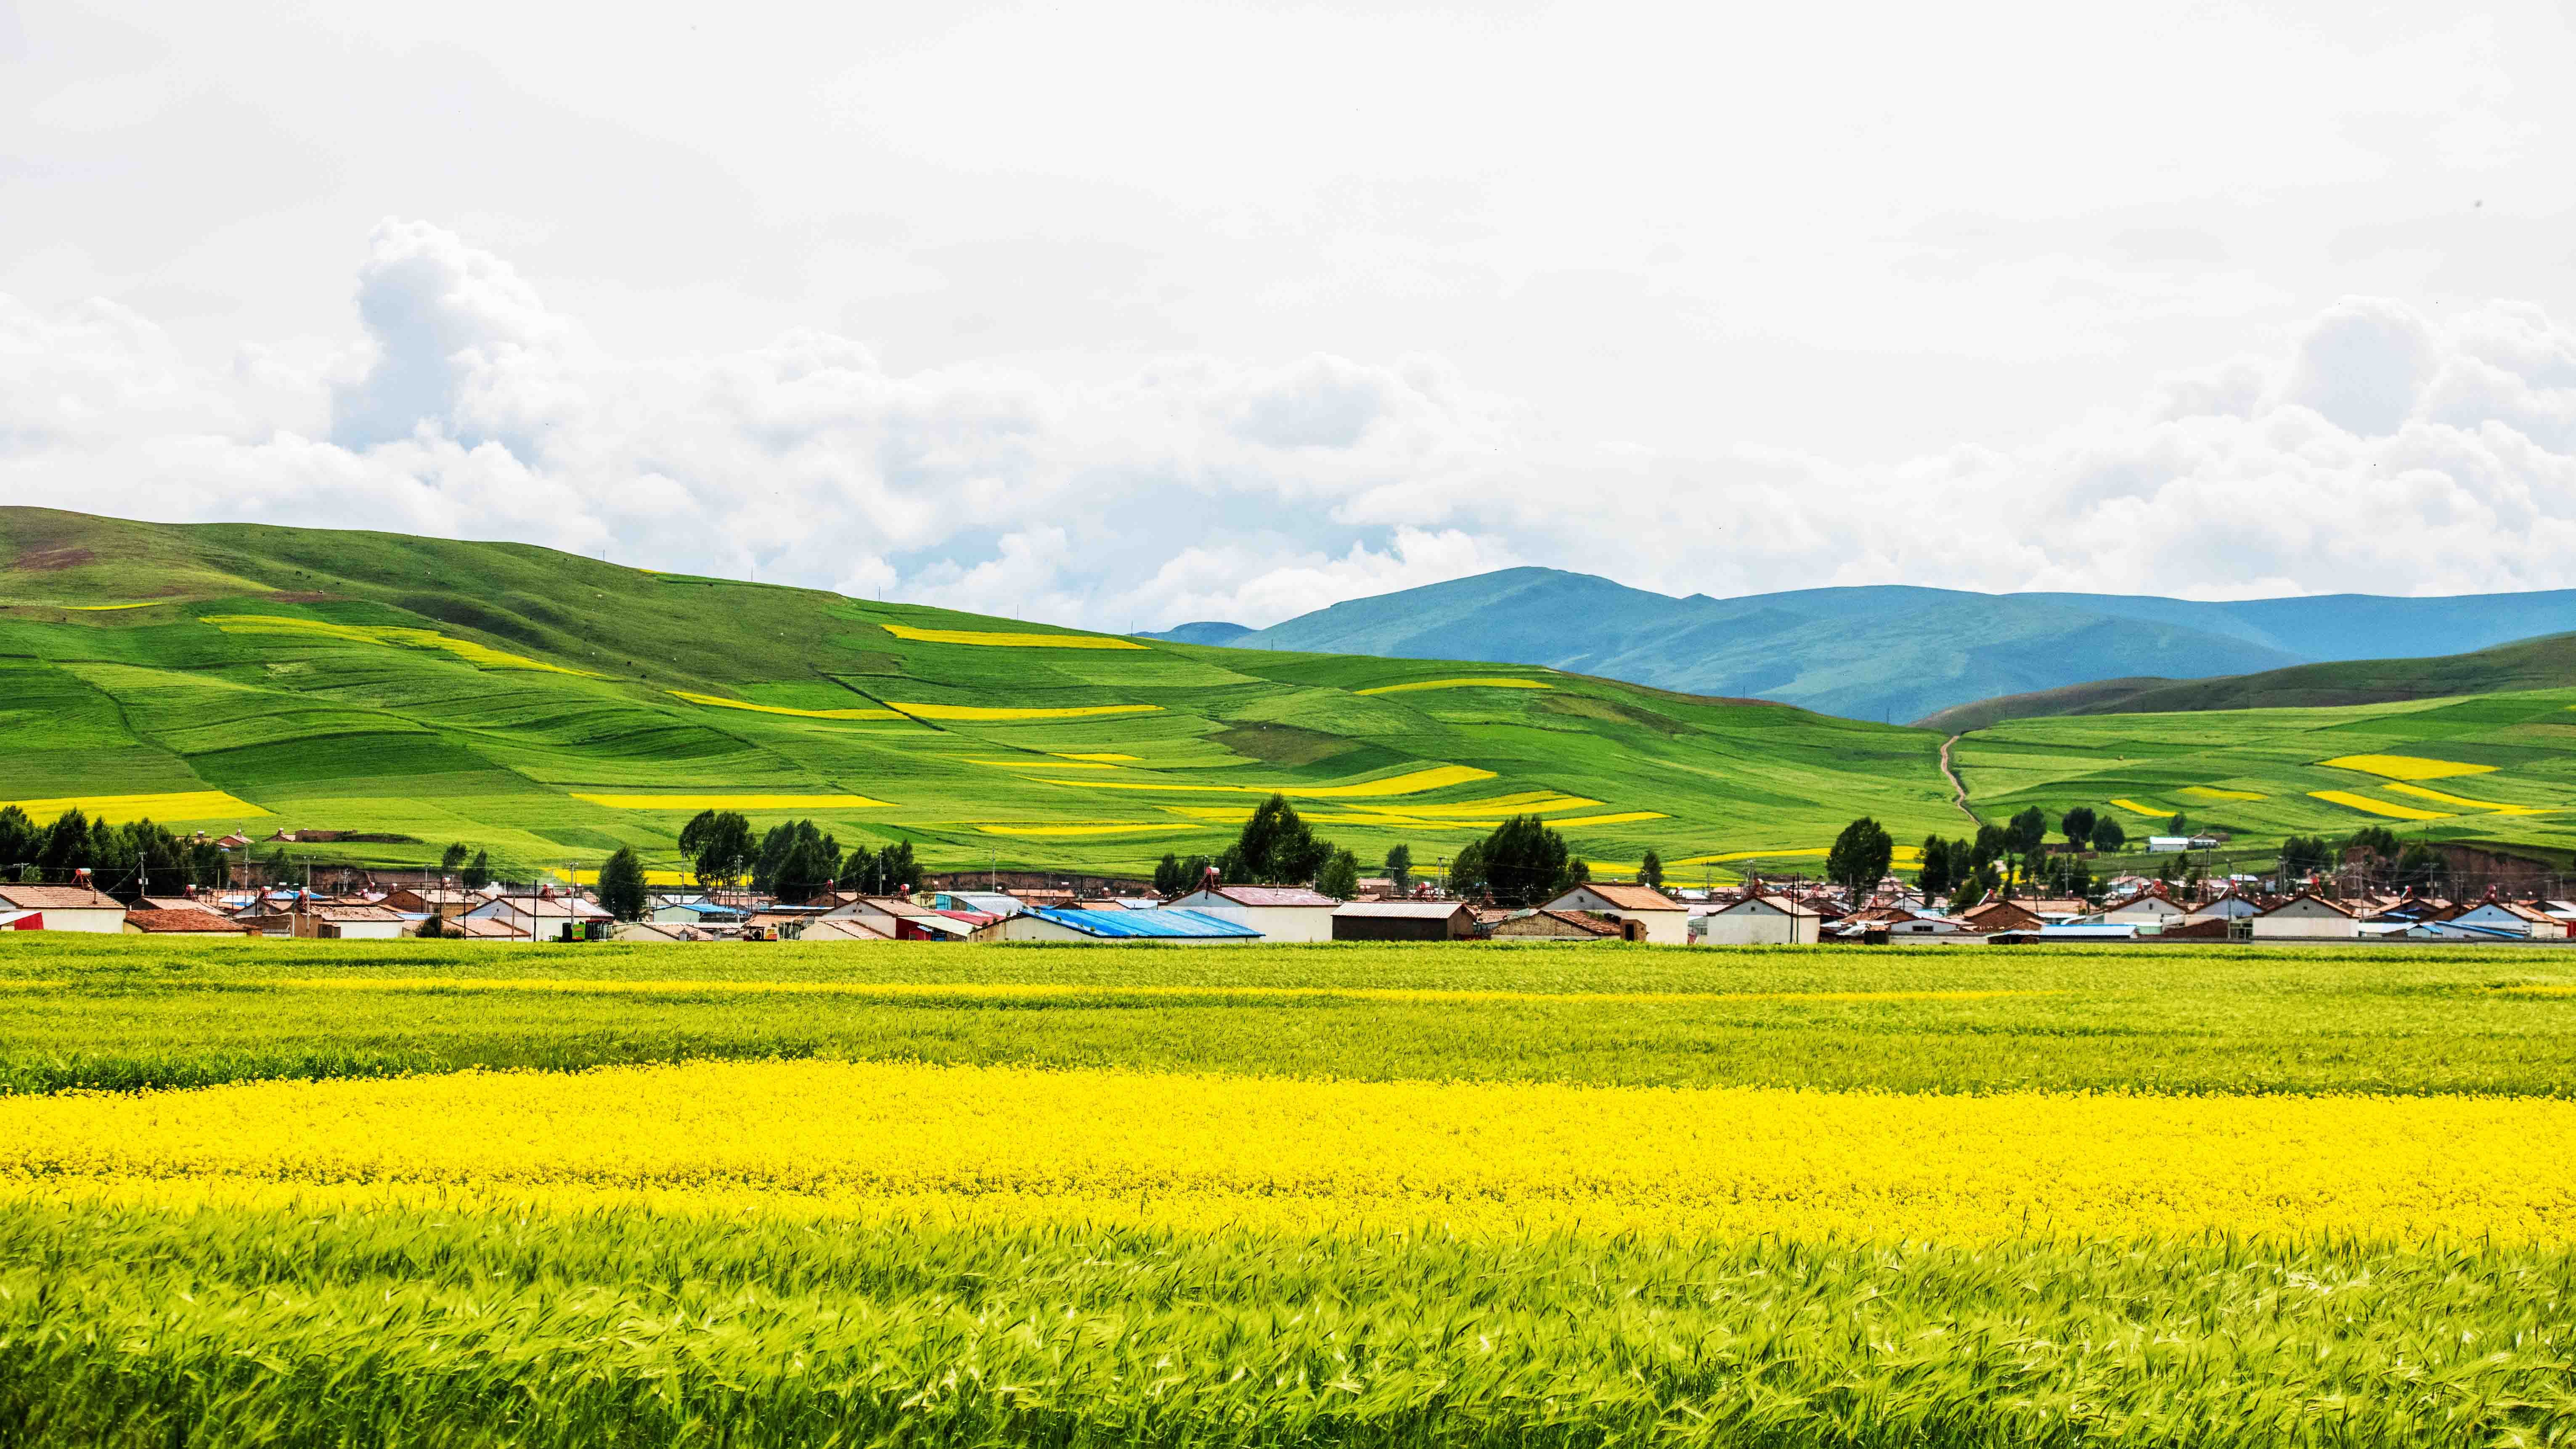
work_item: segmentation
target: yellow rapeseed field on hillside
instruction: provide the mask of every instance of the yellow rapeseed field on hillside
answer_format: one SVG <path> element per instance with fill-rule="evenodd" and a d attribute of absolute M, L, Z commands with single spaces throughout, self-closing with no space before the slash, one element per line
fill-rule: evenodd
<path fill-rule="evenodd" d="M 2396 780 L 2414 781 L 2493 772 L 2495 766 L 2445 761 L 2431 758 L 2377 754 L 2361 754 L 2336 757 L 2319 762 L 2324 766 L 2352 770 Z"/>
<path fill-rule="evenodd" d="M 573 792 L 573 798 L 610 808 L 636 810 L 702 811 L 707 810 L 760 811 L 822 810 L 861 808 L 889 808 L 889 802 L 847 793 L 819 794 L 712 793 L 630 794 Z"/>
<path fill-rule="evenodd" d="M 119 823 L 145 818 L 162 823 L 261 817 L 269 811 L 219 790 L 145 794 L 95 795 L 0 801 L 0 806 L 14 804 L 40 823 L 48 823 L 69 810 L 79 810 L 89 817 Z"/>
<path fill-rule="evenodd" d="M 528 1206 L 585 1211 L 630 1204 L 671 1210 L 1025 1224 L 1080 1222 L 1312 1230 L 1443 1228 L 1475 1236 L 1626 1234 L 1985 1242 L 2040 1237 L 2448 1240 L 2559 1244 L 2576 1237 L 2576 1102 L 2532 1099 L 1882 1095 L 1745 1088 L 1703 1090 L 1289 1079 L 862 1063 L 770 1062 L 326 1082 L 270 1081 L 185 1092 L 0 1098 L 0 1198 L 161 1204 Z"/>
<path fill-rule="evenodd" d="M 893 710 L 921 719 L 967 722 L 996 722 L 1068 719 L 1159 712 L 1162 706 L 1146 704 L 1040 707 L 994 707 L 888 701 Z"/>
<path fill-rule="evenodd" d="M 1043 647 L 1089 649 L 1143 649 L 1149 646 L 1128 639 L 1100 636 L 1054 633 L 1024 633 L 922 628 L 893 624 L 883 624 L 884 631 L 907 641 L 944 643 L 992 647 Z"/>
<path fill-rule="evenodd" d="M 589 671 L 578 670 L 503 651 L 477 642 L 414 627 L 349 625 L 294 616 L 243 615 L 212 615 L 199 618 L 227 633 L 279 635 L 391 646 L 442 650 L 481 667 L 534 670 L 595 678 Z"/>
<path fill-rule="evenodd" d="M 894 720 L 903 717 L 895 711 L 880 707 L 858 707 L 822 710 L 805 709 L 762 704 L 683 690 L 669 690 L 670 694 L 689 702 L 705 706 L 748 711 L 766 714 L 832 720 Z"/>
<path fill-rule="evenodd" d="M 2339 790 L 2308 791 L 2311 797 L 2386 818 L 2418 821 L 2448 818 L 2444 812 L 2429 811 Z"/>
<path fill-rule="evenodd" d="M 1362 695 L 1377 695 L 1474 687 L 1551 690 L 1555 685 L 1545 681 L 1513 677 L 1463 677 L 1385 685 L 1359 689 L 1352 692 Z"/>

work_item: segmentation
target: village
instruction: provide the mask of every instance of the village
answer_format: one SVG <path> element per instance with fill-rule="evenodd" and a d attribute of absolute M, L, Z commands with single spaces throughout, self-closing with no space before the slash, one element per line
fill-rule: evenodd
<path fill-rule="evenodd" d="M 872 894 L 836 888 L 793 902 L 744 888 L 652 892 L 639 919 L 618 919 L 591 890 L 564 883 L 378 883 L 369 872 L 345 872 L 338 888 L 282 885 L 233 890 L 197 887 L 121 900 L 80 873 L 66 885 L 0 884 L 0 930 L 326 940 L 441 940 L 499 944 L 919 941 L 1088 945 L 1495 941 L 1696 945 L 1984 945 L 2189 942 L 2356 942 L 2567 943 L 2576 927 L 2576 901 L 2513 897 L 2491 885 L 2481 898 L 2456 900 L 2414 890 L 2336 897 L 2311 884 L 2277 892 L 2253 876 L 2177 884 L 2138 875 L 2114 878 L 2107 901 L 2007 895 L 1952 912 L 1893 874 L 1864 894 L 1812 880 L 1750 880 L 1731 890 L 1582 880 L 1538 904 L 1515 907 L 1447 895 L 1429 882 L 1364 877 L 1348 900 L 1301 885 L 1222 884 L 1211 869 L 1196 887 L 1174 895 L 1085 892 L 1078 881 L 970 885 L 963 875 L 934 876 L 912 892 Z"/>

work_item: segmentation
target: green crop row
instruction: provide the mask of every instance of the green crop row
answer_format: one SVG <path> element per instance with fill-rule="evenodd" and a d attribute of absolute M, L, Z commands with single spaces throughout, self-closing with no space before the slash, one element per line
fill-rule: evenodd
<path fill-rule="evenodd" d="M 1898 948 L 1841 952 L 1713 948 L 1389 946 L 1132 949 L 883 946 L 523 947 L 419 942 L 170 944 L 140 938 L 0 940 L 0 1090 L 198 1086 L 241 1079 L 388 1075 L 479 1067 L 555 1070 L 700 1058 L 826 1057 L 1392 1079 L 1534 1079 L 1621 1085 L 1756 1085 L 1906 1091 L 2107 1090 L 2171 1093 L 2576 1093 L 2576 967 L 2552 952 L 2377 947 Z"/>
<path fill-rule="evenodd" d="M 2261 1250 L 2230 1242 L 2014 1245 L 1988 1249 L 1166 1234 L 1102 1230 L 984 1230 L 658 1218 L 142 1211 L 19 1206 L 0 1210 L 0 1439 L 96 1447 L 512 1446 L 909 1444 L 1518 1446 L 1531 1444 L 2336 1446 L 2563 1443 L 2576 1429 L 2569 1254 L 2337 1245 Z"/>

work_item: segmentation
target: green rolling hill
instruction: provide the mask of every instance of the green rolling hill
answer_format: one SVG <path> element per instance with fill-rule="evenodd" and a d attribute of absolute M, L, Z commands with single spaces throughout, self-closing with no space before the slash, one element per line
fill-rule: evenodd
<path fill-rule="evenodd" d="M 624 843 L 671 869 L 678 826 L 707 804 L 740 807 L 758 824 L 809 816 L 847 840 L 910 840 L 927 863 L 1142 872 L 1163 852 L 1215 851 L 1260 797 L 1279 789 L 1367 862 L 1401 840 L 1428 863 L 1510 812 L 1546 815 L 1593 861 L 1623 867 L 1653 848 L 1687 877 L 1820 850 L 1852 815 L 1874 813 L 1904 840 L 1962 825 L 1935 766 L 1940 736 L 1756 702 L 1698 697 L 1535 667 L 1250 650 L 1106 636 L 806 590 L 628 569 L 542 549 L 347 531 L 232 525 L 169 526 L 15 507 L 0 510 L 0 793 L 45 818 L 67 807 L 212 831 L 336 830 L 407 837 L 407 841 L 313 847 L 310 856 L 410 865 L 462 840 L 520 868 L 590 864 Z"/>

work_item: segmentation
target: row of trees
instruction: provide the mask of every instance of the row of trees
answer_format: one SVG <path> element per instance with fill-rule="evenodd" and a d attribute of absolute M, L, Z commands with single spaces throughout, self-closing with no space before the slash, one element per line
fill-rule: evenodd
<path fill-rule="evenodd" d="M 440 868 L 443 875 L 457 877 L 463 887 L 469 890 L 479 890 L 491 883 L 494 878 L 488 851 L 474 848 L 469 857 L 468 847 L 461 841 L 448 846 L 442 854 Z"/>
<path fill-rule="evenodd" d="M 228 863 L 223 850 L 210 841 L 183 838 L 147 819 L 116 825 L 69 809 L 45 826 L 38 826 L 22 808 L 12 805 L 0 808 L 0 872 L 24 883 L 67 882 L 77 870 L 88 869 L 98 886 L 129 898 L 145 891 L 176 891 L 186 885 L 218 887 L 227 883 Z"/>
<path fill-rule="evenodd" d="M 1361 866 L 1355 854 L 1316 834 L 1282 795 L 1274 795 L 1257 807 L 1234 843 L 1216 857 L 1165 855 L 1155 868 L 1154 885 L 1165 896 L 1189 891 L 1212 866 L 1223 884 L 1311 884 L 1322 893 L 1346 899 L 1356 894 Z M 1484 838 L 1466 843 L 1449 868 L 1449 884 L 1459 894 L 1485 893 L 1501 904 L 1524 906 L 1544 901 L 1589 878 L 1588 865 L 1574 856 L 1562 836 L 1533 814 L 1506 819 Z M 1411 890 L 1415 866 L 1409 845 L 1396 844 L 1384 856 L 1383 869 L 1396 894 Z M 1660 860 L 1648 854 L 1648 882 L 1659 884 L 1663 874 Z"/>
<path fill-rule="evenodd" d="M 1930 834 L 1922 844 L 1918 884 L 1927 896 L 1947 896 L 1954 909 L 1974 904 L 1996 894 L 2008 897 L 2025 882 L 2054 894 L 2095 897 L 2101 888 L 2086 865 L 2072 856 L 2043 853 L 2049 826 L 2044 812 L 2033 806 L 2018 813 L 2004 824 L 1982 823 L 1973 837 L 1950 839 Z M 2098 848 L 2115 849 L 2126 837 L 2116 822 L 2098 818 L 2090 808 L 2078 806 L 2061 818 L 2060 829 L 2076 849 L 2098 838 L 2111 842 Z"/>
<path fill-rule="evenodd" d="M 910 842 L 901 840 L 877 850 L 863 844 L 845 848 L 806 819 L 779 824 L 756 836 L 748 819 L 737 811 L 706 810 L 691 819 L 681 830 L 678 843 L 701 887 L 736 888 L 747 880 L 753 889 L 787 900 L 804 900 L 836 887 L 882 895 L 908 892 L 918 884 L 921 873 Z"/>
<path fill-rule="evenodd" d="M 2279 854 L 2277 871 L 2286 878 L 2304 878 L 2336 872 L 2349 863 L 2357 865 L 2368 878 L 2385 880 L 2399 889 L 2429 890 L 2445 875 L 2446 863 L 2441 853 L 2423 841 L 2403 842 L 2386 826 L 2363 827 L 2338 843 L 2322 836 L 2284 838 Z"/>

